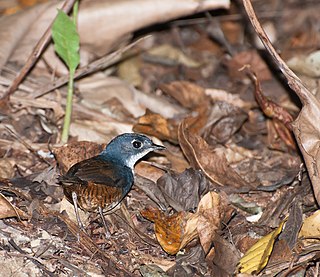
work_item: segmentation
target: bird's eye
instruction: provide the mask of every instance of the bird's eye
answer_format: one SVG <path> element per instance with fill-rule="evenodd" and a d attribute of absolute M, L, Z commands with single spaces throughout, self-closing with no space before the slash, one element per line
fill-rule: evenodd
<path fill-rule="evenodd" d="M 142 144 L 140 141 L 133 141 L 132 143 L 133 147 L 139 149 L 137 148 L 141 148 Z"/>

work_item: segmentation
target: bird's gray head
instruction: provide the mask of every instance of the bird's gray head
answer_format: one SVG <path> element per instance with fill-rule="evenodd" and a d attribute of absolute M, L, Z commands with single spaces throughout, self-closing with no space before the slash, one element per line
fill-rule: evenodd
<path fill-rule="evenodd" d="M 116 137 L 112 140 L 110 142 L 106 147 L 100 154 L 103 158 L 112 160 L 117 161 L 131 168 L 133 168 L 136 162 L 144 156 L 150 152 L 157 150 L 162 150 L 166 148 L 156 144 L 151 141 L 147 136 L 135 133 L 125 133 Z"/>

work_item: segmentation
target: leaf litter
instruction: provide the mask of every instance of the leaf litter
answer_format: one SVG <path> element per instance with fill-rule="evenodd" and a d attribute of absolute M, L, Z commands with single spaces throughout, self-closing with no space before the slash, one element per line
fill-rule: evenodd
<path fill-rule="evenodd" d="M 246 17 L 235 3 L 223 2 L 208 1 L 208 6 L 186 0 L 172 7 L 172 1 L 162 1 L 156 11 L 145 1 L 102 1 L 95 3 L 83 0 L 79 17 L 81 67 L 76 71 L 76 77 L 71 136 L 67 145 L 59 145 L 66 95 L 65 70 L 50 46 L 7 102 L 0 116 L 0 162 L 1 260 L 5 273 L 22 276 L 225 276 L 258 274 L 262 276 L 299 274 L 318 276 L 319 234 L 318 136 L 317 53 L 314 48 L 320 43 L 320 35 L 306 24 L 298 24 L 294 18 L 307 18 L 314 27 L 319 22 L 315 7 L 300 1 L 281 1 L 282 7 L 263 2 L 264 7 L 254 3 L 258 19 L 254 19 L 249 0 L 244 2 L 254 26 L 251 32 L 260 36 L 276 63 L 271 63 L 269 54 L 247 33 Z M 83 213 L 86 233 L 79 229 L 74 218 L 72 205 L 64 199 L 63 192 L 56 179 L 75 163 L 95 155 L 116 135 L 130 131 L 145 133 L 167 146 L 165 153 L 151 155 L 137 165 L 135 185 L 120 207 L 105 217 L 112 233 L 111 240 L 105 240 L 103 228 L 96 214 Z M 5 93 L 53 18 L 55 6 L 51 1 L 45 2 L 9 16 L 11 9 L 0 5 L 2 45 L 0 55 L 1 75 L 0 84 L 1 96 Z M 275 53 L 259 28 L 259 19 L 284 59 L 311 88 L 303 87 L 298 79 Z M 5 40 L 5 31 L 9 26 L 16 30 L 17 25 L 25 27 Z M 134 14 L 131 5 L 140 7 L 147 12 Z M 131 37 L 136 39 L 152 34 L 128 46 Z M 35 23 L 30 19 L 35 13 L 40 15 Z M 202 12 L 223 6 L 225 10 Z M 293 91 L 286 86 L 285 77 Z"/>

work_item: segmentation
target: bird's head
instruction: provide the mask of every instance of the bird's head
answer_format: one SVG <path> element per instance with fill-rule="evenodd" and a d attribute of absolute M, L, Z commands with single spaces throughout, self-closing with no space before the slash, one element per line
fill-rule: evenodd
<path fill-rule="evenodd" d="M 151 139 L 144 135 L 135 133 L 125 133 L 116 137 L 112 140 L 110 142 L 106 147 L 100 154 L 103 158 L 114 160 L 122 163 L 128 167 L 133 168 L 136 162 L 144 156 L 150 152 L 157 150 L 164 150 L 166 147 L 153 143 Z"/>

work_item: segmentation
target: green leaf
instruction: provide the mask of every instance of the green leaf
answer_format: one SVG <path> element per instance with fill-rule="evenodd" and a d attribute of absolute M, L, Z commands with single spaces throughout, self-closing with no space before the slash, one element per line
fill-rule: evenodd
<path fill-rule="evenodd" d="M 76 26 L 73 20 L 70 19 L 65 13 L 58 9 L 58 14 L 53 24 L 52 29 L 52 36 L 54 43 L 55 50 L 69 68 L 69 72 L 74 72 L 78 65 L 80 61 L 79 50 L 79 36 L 77 32 Z"/>

